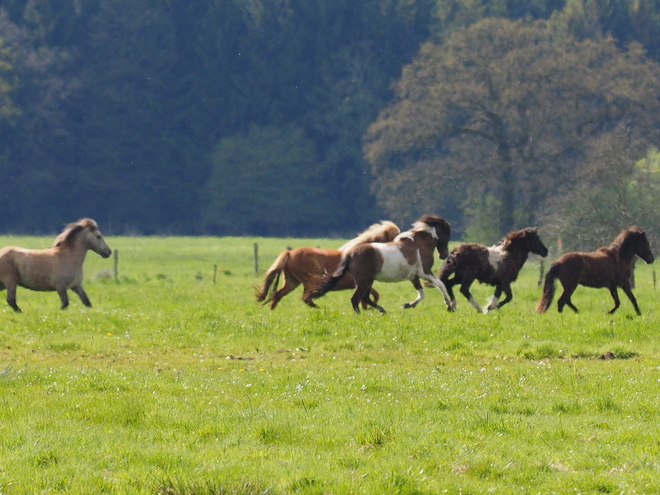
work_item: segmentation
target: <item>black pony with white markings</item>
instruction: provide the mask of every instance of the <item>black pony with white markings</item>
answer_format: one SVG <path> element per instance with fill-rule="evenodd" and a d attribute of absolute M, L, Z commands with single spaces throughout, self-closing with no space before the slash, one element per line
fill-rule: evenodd
<path fill-rule="evenodd" d="M 451 299 L 448 309 L 453 312 L 457 306 L 452 287 L 460 283 L 460 291 L 479 312 L 486 313 L 491 310 L 499 308 L 512 300 L 511 283 L 515 281 L 530 252 L 544 257 L 548 255 L 548 250 L 541 240 L 535 228 L 528 228 L 509 233 L 499 245 L 490 247 L 472 243 L 463 244 L 453 249 L 441 267 L 438 278 L 443 282 Z M 470 286 L 474 280 L 490 285 L 495 286 L 495 292 L 489 304 L 482 309 L 469 290 Z M 503 291 L 506 296 L 504 300 L 498 302 Z"/>

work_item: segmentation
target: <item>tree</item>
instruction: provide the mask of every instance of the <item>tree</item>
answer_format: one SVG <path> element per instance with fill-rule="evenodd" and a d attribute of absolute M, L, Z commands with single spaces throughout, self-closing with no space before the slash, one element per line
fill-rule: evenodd
<path fill-rule="evenodd" d="M 649 141 L 654 135 L 659 106 L 657 96 L 660 92 L 660 67 L 646 59 L 640 46 L 634 45 L 624 51 L 618 49 L 612 39 L 578 41 L 571 38 L 555 38 L 542 21 L 528 22 L 485 18 L 462 32 L 453 34 L 443 45 L 424 44 L 416 60 L 405 68 L 397 86 L 395 99 L 370 127 L 365 144 L 365 152 L 375 178 L 376 194 L 387 211 L 395 211 L 394 204 L 406 204 L 410 197 L 436 205 L 435 211 L 451 210 L 453 205 L 443 200 L 445 196 L 454 203 L 459 194 L 465 201 L 459 218 L 452 218 L 464 227 L 477 215 L 487 215 L 501 236 L 516 226 L 535 223 L 549 196 L 569 180 L 589 150 L 589 142 L 622 126 L 629 128 L 634 138 Z M 474 208 L 481 203 L 488 209 Z"/>
<path fill-rule="evenodd" d="M 306 138 L 301 128 L 291 126 L 283 128 L 255 126 L 243 135 L 238 135 L 222 139 L 213 156 L 213 171 L 207 187 L 208 200 L 204 216 L 206 230 L 219 235 L 239 235 L 252 234 L 268 236 L 289 235 L 299 232 L 320 233 L 333 213 L 322 174 L 318 172 L 315 148 L 313 142 Z"/>

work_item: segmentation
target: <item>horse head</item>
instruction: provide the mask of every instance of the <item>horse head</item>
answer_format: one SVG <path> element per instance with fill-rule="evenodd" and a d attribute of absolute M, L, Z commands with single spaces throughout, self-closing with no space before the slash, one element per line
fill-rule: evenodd
<path fill-rule="evenodd" d="M 512 232 L 506 236 L 504 243 L 504 249 L 508 249 L 514 242 L 521 243 L 526 251 L 545 257 L 548 255 L 548 249 L 541 240 L 536 227 L 531 228 L 526 228 L 518 231 Z"/>
<path fill-rule="evenodd" d="M 635 247 L 635 254 L 649 264 L 653 263 L 654 259 L 647 237 L 644 230 L 638 227 L 632 227 L 630 230 L 634 239 Z"/>
<path fill-rule="evenodd" d="M 111 255 L 112 251 L 103 238 L 97 224 L 94 220 L 87 218 L 80 220 L 74 224 L 80 231 L 84 246 L 88 249 L 90 249 L 104 258 L 108 258 Z"/>
<path fill-rule="evenodd" d="M 444 219 L 442 217 L 430 215 L 423 215 L 418 221 L 418 223 L 423 223 L 435 229 L 436 239 L 437 237 L 436 246 L 439 254 L 439 258 L 445 260 L 449 254 L 448 245 L 451 235 L 451 231 L 450 224 Z"/>

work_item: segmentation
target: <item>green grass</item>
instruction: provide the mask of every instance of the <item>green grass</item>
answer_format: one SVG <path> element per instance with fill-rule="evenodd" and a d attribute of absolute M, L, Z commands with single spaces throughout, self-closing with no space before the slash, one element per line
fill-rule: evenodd
<path fill-rule="evenodd" d="M 612 303 L 606 290 L 578 289 L 573 301 L 582 312 L 536 314 L 538 264 L 529 261 L 513 288 L 514 300 L 498 312 L 481 316 L 459 295 L 457 313 L 448 314 L 436 289 L 414 310 L 402 310 L 400 305 L 416 296 L 411 284 L 377 284 L 386 316 L 370 310 L 356 317 L 350 309 L 350 292 L 333 292 L 318 301 L 321 310 L 310 310 L 301 301 L 300 288 L 271 311 L 256 304 L 253 290 L 262 280 L 253 270 L 253 243 L 258 242 L 261 272 L 287 246 L 337 247 L 342 241 L 321 239 L 181 238 L 108 238 L 110 246 L 119 250 L 119 284 L 112 279 L 112 260 L 88 254 L 85 287 L 94 307 L 85 309 L 74 294 L 69 309 L 60 312 L 58 295 L 18 289 L 22 315 L 0 306 L 0 492 L 4 494 L 43 493 L 191 494 L 498 493 L 655 493 L 660 485 L 660 339 L 660 312 L 651 267 L 638 264 L 636 292 L 643 314 L 638 318 L 622 293 L 622 306 L 614 316 L 605 315 Z M 0 243 L 42 248 L 53 240 L 42 238 L 1 238 Z M 484 302 L 493 289 L 475 284 L 473 293 Z"/>

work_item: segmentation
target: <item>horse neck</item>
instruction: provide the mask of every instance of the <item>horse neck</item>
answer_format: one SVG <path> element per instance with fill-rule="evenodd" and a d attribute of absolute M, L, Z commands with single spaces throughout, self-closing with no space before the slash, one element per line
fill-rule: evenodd
<path fill-rule="evenodd" d="M 508 254 L 506 258 L 509 262 L 512 267 L 515 266 L 519 270 L 527 259 L 530 251 L 525 247 L 519 244 L 514 243 L 509 246 L 507 250 Z"/>
<path fill-rule="evenodd" d="M 628 265 L 630 265 L 632 262 L 636 253 L 636 252 L 633 246 L 623 244 L 623 245 L 616 247 L 610 247 L 610 250 L 617 254 L 620 261 Z"/>
<path fill-rule="evenodd" d="M 69 258 L 77 264 L 81 264 L 84 262 L 88 249 L 85 245 L 82 237 L 78 236 L 72 243 L 64 244 L 59 247 L 59 252 L 63 255 Z"/>

